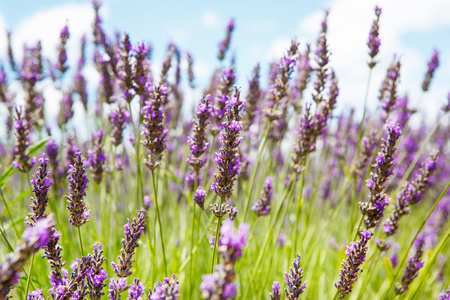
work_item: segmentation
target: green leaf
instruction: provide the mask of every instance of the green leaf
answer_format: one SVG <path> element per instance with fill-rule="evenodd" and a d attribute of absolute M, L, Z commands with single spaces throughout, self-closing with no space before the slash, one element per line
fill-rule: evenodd
<path fill-rule="evenodd" d="M 29 147 L 28 147 L 27 151 L 30 157 L 33 156 L 40 150 L 44 147 L 46 143 L 51 137 L 47 137 L 35 143 Z"/>
<path fill-rule="evenodd" d="M 385 257 L 383 257 L 383 262 L 386 270 L 386 274 L 389 282 L 390 285 L 394 279 L 394 269 L 392 264 L 389 258 Z"/>
<path fill-rule="evenodd" d="M 19 195 L 17 196 L 15 200 L 11 202 L 8 206 L 8 209 L 12 209 L 10 208 L 16 204 L 16 203 L 24 198 L 29 194 L 31 193 L 31 189 L 28 189 L 24 191 Z M 5 214 L 6 210 L 4 210 L 0 216 L 1 218 Z"/>
<path fill-rule="evenodd" d="M 13 164 L 11 164 L 2 174 L 0 178 L 0 185 L 2 185 L 6 179 L 7 179 L 15 173 L 19 171 L 18 170 L 13 168 Z"/>

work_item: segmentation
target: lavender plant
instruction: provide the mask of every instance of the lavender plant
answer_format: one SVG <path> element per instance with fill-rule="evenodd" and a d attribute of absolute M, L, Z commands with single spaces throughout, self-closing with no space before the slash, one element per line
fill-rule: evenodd
<path fill-rule="evenodd" d="M 78 32 L 70 19 L 58 29 L 52 53 L 46 40 L 17 45 L 22 40 L 8 32 L 5 56 L 0 63 L 0 165 L 0 299 L 16 299 L 250 299 L 354 299 L 447 299 L 449 270 L 446 259 L 450 254 L 449 143 L 450 94 L 442 94 L 442 88 L 432 82 L 447 53 L 433 50 L 423 82 L 415 82 L 421 93 L 405 88 L 414 76 L 400 77 L 401 68 L 408 70 L 407 52 L 389 62 L 379 55 L 390 48 L 381 7 L 375 7 L 365 49 L 354 48 L 368 57 L 367 65 L 353 67 L 370 72 L 364 94 L 341 81 L 341 62 L 333 55 L 335 36 L 333 9 L 325 12 L 316 42 L 294 37 L 281 57 L 241 64 L 242 37 L 231 43 L 235 33 L 235 18 L 229 21 L 214 64 L 206 65 L 208 43 L 203 44 L 205 53 L 192 52 L 182 40 L 172 40 L 162 49 L 146 40 L 134 41 L 135 32 L 110 32 L 100 0 L 93 0 L 92 32 L 76 40 L 79 45 L 72 49 L 70 41 Z M 359 96 L 367 104 L 378 96 L 378 108 L 372 105 L 354 106 L 338 102 L 340 90 Z M 378 64 L 389 66 L 378 93 L 370 90 L 372 72 L 375 82 Z M 426 111 L 418 101 L 433 94 L 433 100 Z M 285 269 L 285 283 L 277 283 Z M 120 220 L 129 219 L 122 231 Z M 210 70 L 211 76 L 205 81 L 204 72 Z M 343 260 L 341 270 L 335 267 Z"/>

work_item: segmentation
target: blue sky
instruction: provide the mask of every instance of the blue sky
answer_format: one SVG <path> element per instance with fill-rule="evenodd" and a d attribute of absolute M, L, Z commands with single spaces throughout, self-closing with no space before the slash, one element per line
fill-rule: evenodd
<path fill-rule="evenodd" d="M 370 99 L 372 108 L 376 106 L 376 93 L 386 69 L 394 53 L 401 55 L 403 64 L 400 94 L 407 92 L 411 98 L 418 99 L 420 87 L 426 68 L 426 63 L 435 46 L 441 51 L 441 64 L 430 90 L 425 99 L 427 105 L 419 104 L 429 111 L 437 109 L 445 100 L 450 88 L 450 0 L 408 0 L 386 1 L 336 0 L 324 1 L 186 1 L 126 1 L 112 0 L 105 1 L 102 13 L 106 30 L 111 34 L 117 29 L 130 33 L 132 42 L 149 41 L 154 47 L 154 68 L 157 73 L 168 43 L 173 41 L 184 51 L 192 52 L 195 62 L 195 68 L 199 89 L 187 93 L 187 101 L 196 101 L 215 67 L 219 66 L 216 56 L 218 42 L 223 38 L 226 24 L 231 17 L 235 18 L 236 27 L 231 46 L 231 53 L 235 54 L 238 74 L 237 85 L 246 88 L 248 78 L 254 65 L 259 62 L 266 73 L 268 63 L 281 55 L 292 37 L 298 37 L 302 44 L 309 42 L 314 44 L 320 25 L 324 8 L 330 8 L 329 29 L 329 42 L 332 53 L 331 62 L 340 81 L 341 93 L 338 109 L 343 110 L 352 105 L 361 107 L 368 73 L 366 40 L 374 16 L 373 9 L 377 3 L 383 8 L 380 37 L 382 44 L 379 57 L 380 61 L 373 74 Z M 43 40 L 44 54 L 54 55 L 60 29 L 68 19 L 72 38 L 69 44 L 69 59 L 74 67 L 79 54 L 78 41 L 83 33 L 90 33 L 93 16 L 90 1 L 46 0 L 0 1 L 0 28 L 11 28 L 14 34 L 14 49 L 19 57 L 23 41 Z M 85 72 L 93 88 L 98 78 L 94 69 L 88 67 Z M 6 59 L 6 46 L 0 48 L 0 59 Z M 0 33 L 0 45 L 4 45 L 4 34 Z M 58 98 L 56 93 L 49 92 L 48 97 Z"/>

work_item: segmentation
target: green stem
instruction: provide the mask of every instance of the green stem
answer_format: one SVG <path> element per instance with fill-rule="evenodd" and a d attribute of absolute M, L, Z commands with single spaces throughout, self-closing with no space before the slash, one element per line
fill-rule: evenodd
<path fill-rule="evenodd" d="M 8 217 L 16 234 L 16 235 L 19 239 L 20 236 L 11 215 L 11 213 L 7 204 L 2 190 L 0 188 L 0 194 L 3 202 L 5 206 L 5 208 L 7 212 Z"/>
<path fill-rule="evenodd" d="M 401 268 L 405 262 L 408 256 L 409 252 L 412 247 L 414 242 L 417 238 L 417 237 L 425 225 L 431 215 L 434 211 L 437 206 L 446 193 L 450 186 L 450 182 L 448 182 L 448 183 L 442 192 L 439 197 L 435 202 L 433 206 L 430 210 L 425 218 L 422 222 L 414 237 L 411 241 L 400 263 L 398 264 L 397 271 L 395 272 L 393 280 L 392 280 L 381 299 L 385 299 L 392 286 L 399 274 L 402 269 Z"/>
<path fill-rule="evenodd" d="M 370 85 L 371 77 L 372 73 L 372 69 L 370 69 L 366 87 L 364 102 L 364 106 L 363 115 L 360 123 L 358 137 L 358 142 L 357 144 L 358 146 L 356 158 L 360 156 L 359 155 L 361 147 L 361 141 L 363 134 L 364 130 L 363 132 L 364 123 L 367 109 L 367 103 Z"/>
<path fill-rule="evenodd" d="M 220 229 L 222 221 L 222 204 L 224 201 L 224 197 L 221 197 L 219 207 L 219 216 L 221 217 L 218 217 L 216 230 L 215 235 L 214 246 L 210 272 L 212 274 L 214 269 L 215 255 L 218 242 L 218 241 L 220 237 Z"/>
<path fill-rule="evenodd" d="M 193 202 L 193 209 L 192 222 L 191 235 L 190 254 L 191 258 L 189 270 L 189 275 L 190 273 L 189 280 L 189 299 L 193 298 L 192 297 L 193 287 L 193 262 L 194 264 L 193 257 L 194 235 L 195 221 L 196 205 L 194 201 Z"/>
<path fill-rule="evenodd" d="M 213 136 L 211 146 L 209 150 L 208 159 L 207 168 L 206 166 L 205 173 L 205 177 L 204 182 L 206 183 L 208 182 L 209 172 L 211 166 L 212 156 L 214 150 L 215 144 L 216 139 L 214 138 L 217 136 Z"/>
<path fill-rule="evenodd" d="M 82 241 L 80 229 L 80 227 L 77 227 L 78 231 L 78 234 L 80 246 L 82 256 L 84 256 L 83 246 Z"/>
<path fill-rule="evenodd" d="M 165 276 L 167 276 L 167 267 L 165 250 L 164 243 L 163 232 L 161 224 L 161 221 L 159 207 L 158 203 L 157 186 L 155 178 L 154 170 L 151 171 L 152 175 L 152 181 L 155 197 L 155 202 L 157 218 L 158 223 L 159 227 L 161 243 L 163 255 L 164 266 Z"/>
<path fill-rule="evenodd" d="M 284 202 L 287 197 L 291 194 L 290 191 L 295 189 L 295 184 L 297 177 L 296 173 L 291 179 L 287 189 L 286 189 L 278 206 L 276 214 L 272 218 L 270 222 L 271 226 L 269 229 L 259 253 L 256 263 L 254 265 L 253 270 L 250 274 L 250 283 L 253 283 L 255 277 L 264 256 L 267 247 L 269 242 L 273 235 L 274 230 L 280 218 Z M 247 296 L 249 291 L 252 284 L 248 284 L 245 290 L 243 299 L 248 299 Z M 288 205 L 289 207 L 289 202 Z"/>
<path fill-rule="evenodd" d="M 30 268 L 29 269 L 29 275 L 28 275 L 26 287 L 24 299 L 26 300 L 28 296 L 29 286 L 31 281 L 32 271 L 34 263 L 34 259 L 35 255 L 34 252 L 32 255 Z"/>
<path fill-rule="evenodd" d="M 143 186 L 141 174 L 140 157 L 140 140 L 139 125 L 136 129 L 136 126 L 134 122 L 133 117 L 131 106 L 131 103 L 128 103 L 129 108 L 130 112 L 130 120 L 132 124 L 134 133 L 135 135 L 135 139 L 137 139 L 137 143 L 135 140 L 135 149 L 136 161 L 137 169 L 138 183 L 136 189 L 137 200 L 136 204 L 136 208 L 139 208 L 139 202 L 144 200 L 143 199 Z"/>
<path fill-rule="evenodd" d="M 303 208 L 302 197 L 303 194 L 305 177 L 306 169 L 304 169 L 301 176 L 300 189 L 298 194 L 297 207 L 296 220 L 295 224 L 296 228 L 294 236 L 294 240 L 293 255 L 290 257 L 295 257 L 296 252 L 297 254 L 298 238 L 299 234 L 297 234 L 298 226 L 301 215 L 302 209 Z"/>
<path fill-rule="evenodd" d="M 438 129 L 441 121 L 446 114 L 443 114 L 438 120 L 433 129 L 423 141 L 420 148 L 417 152 L 414 158 L 414 159 L 409 166 L 401 180 L 395 192 L 395 195 L 399 193 L 402 187 L 404 182 L 406 182 L 406 181 L 412 172 L 420 157 L 425 150 L 430 141 Z"/>
<path fill-rule="evenodd" d="M 252 174 L 249 185 L 247 187 L 247 196 L 245 202 L 245 207 L 243 217 L 243 222 L 245 222 L 250 203 L 250 197 L 251 199 L 253 185 L 255 180 L 262 154 L 266 144 L 270 126 L 267 126 L 267 130 L 266 128 L 263 138 L 263 139 L 259 146 L 254 168 Z"/>

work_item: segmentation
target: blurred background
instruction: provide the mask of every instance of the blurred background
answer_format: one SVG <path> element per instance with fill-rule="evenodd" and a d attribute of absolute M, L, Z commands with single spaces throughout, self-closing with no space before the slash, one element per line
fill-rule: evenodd
<path fill-rule="evenodd" d="M 297 37 L 301 44 L 310 43 L 314 46 L 325 9 L 330 9 L 328 34 L 331 53 L 331 65 L 335 68 L 340 84 L 341 91 L 337 109 L 339 113 L 354 105 L 360 115 L 369 71 L 367 65 L 368 58 L 367 38 L 374 16 L 374 5 L 381 6 L 380 34 L 381 46 L 378 58 L 380 63 L 375 67 L 370 87 L 369 108 L 373 111 L 377 105 L 377 95 L 381 81 L 394 54 L 400 55 L 402 64 L 400 91 L 398 96 L 409 95 L 412 105 L 428 111 L 428 116 L 433 118 L 445 100 L 450 89 L 450 0 L 427 0 L 365 1 L 353 0 L 311 1 L 196 1 L 146 1 L 142 0 L 128 1 L 111 0 L 104 2 L 100 12 L 104 21 L 104 27 L 108 34 L 129 32 L 132 43 L 146 41 L 153 46 L 152 63 L 153 73 L 158 74 L 169 43 L 174 42 L 182 52 L 187 51 L 193 55 L 197 89 L 191 90 L 186 86 L 186 116 L 190 116 L 191 103 L 198 101 L 202 91 L 208 83 L 215 68 L 220 66 L 217 56 L 217 45 L 224 37 L 228 21 L 233 17 L 235 25 L 230 51 L 224 64 L 229 64 L 234 57 L 237 74 L 237 84 L 245 91 L 253 67 L 259 62 L 262 68 L 262 82 L 265 87 L 269 63 L 280 57 L 289 45 L 291 38 Z M 92 41 L 93 8 L 90 1 L 34 0 L 21 1 L 0 1 L 0 60 L 7 66 L 7 53 L 6 30 L 12 30 L 13 49 L 17 61 L 21 60 L 24 42 L 31 44 L 41 39 L 44 56 L 55 59 L 60 30 L 67 23 L 69 27 L 68 59 L 73 73 L 80 54 L 79 41 L 84 34 Z M 419 96 L 421 84 L 434 48 L 440 51 L 440 66 L 436 72 L 430 90 L 424 98 Z M 56 122 L 61 94 L 50 83 L 44 95 L 46 99 L 46 114 Z M 83 72 L 88 81 L 91 103 L 96 96 L 95 87 L 100 79 L 92 62 L 93 50 L 91 45 L 86 51 L 89 61 Z M 18 87 L 16 101 L 21 102 L 21 91 Z"/>

